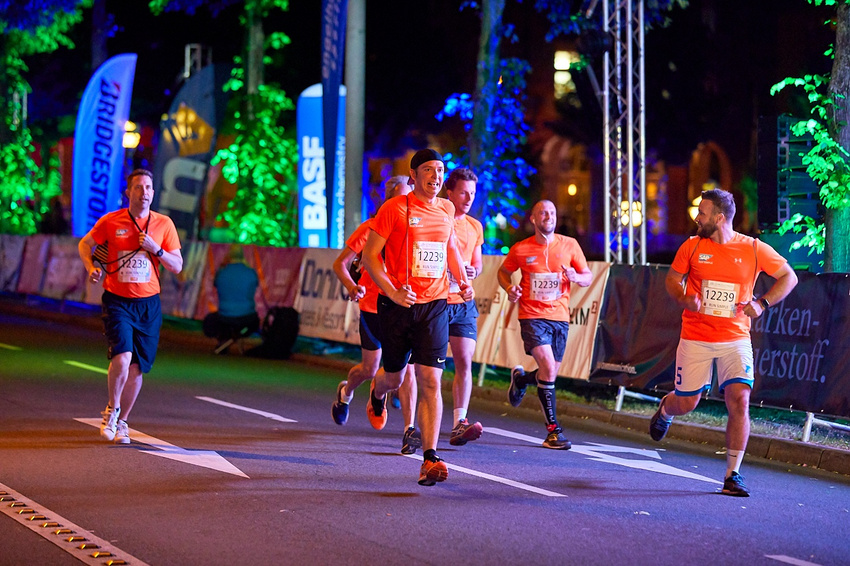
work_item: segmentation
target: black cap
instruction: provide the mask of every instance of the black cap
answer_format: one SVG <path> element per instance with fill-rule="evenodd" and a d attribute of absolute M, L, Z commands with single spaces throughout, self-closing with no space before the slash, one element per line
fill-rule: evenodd
<path fill-rule="evenodd" d="M 433 149 L 428 148 L 417 151 L 411 159 L 410 166 L 411 170 L 416 170 L 420 165 L 429 161 L 436 160 L 442 162 L 444 162 L 442 155 Z"/>

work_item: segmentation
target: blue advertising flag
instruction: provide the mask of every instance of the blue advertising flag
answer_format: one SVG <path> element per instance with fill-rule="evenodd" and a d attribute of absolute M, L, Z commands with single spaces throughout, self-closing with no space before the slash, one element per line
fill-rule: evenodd
<path fill-rule="evenodd" d="M 121 54 L 110 58 L 95 71 L 84 92 L 77 116 L 74 144 L 72 206 L 72 234 L 82 238 L 103 214 L 120 208 L 124 159 L 123 137 L 125 124 L 129 118 L 129 113 L 137 54 Z"/>
<path fill-rule="evenodd" d="M 331 191 L 326 190 L 326 156 L 322 121 L 322 84 L 315 84 L 303 91 L 298 97 L 296 114 L 297 136 L 299 143 L 299 165 L 298 169 L 299 247 L 328 247 L 340 249 L 344 246 L 344 157 L 345 135 L 338 136 L 338 152 L 329 154 L 335 158 L 336 184 Z M 345 108 L 345 86 L 340 86 L 338 92 L 339 107 Z M 338 112 L 338 131 L 345 132 L 344 112 Z M 332 208 L 328 200 L 336 202 Z"/>
<path fill-rule="evenodd" d="M 344 51 L 347 14 L 347 0 L 323 0 L 322 9 L 322 70 L 323 104 L 323 128 L 325 144 L 325 175 L 326 185 L 329 189 L 328 213 L 331 220 L 328 227 L 329 247 L 342 248 L 341 243 L 335 242 L 331 230 L 339 217 L 344 223 L 344 181 L 340 186 L 341 173 L 335 170 L 335 163 L 339 161 L 344 165 L 344 160 L 337 160 L 338 153 L 344 154 L 344 144 L 339 144 L 338 116 L 339 102 L 338 95 L 344 63 Z M 344 227 L 340 227 L 339 233 L 344 235 Z"/>
<path fill-rule="evenodd" d="M 208 65 L 189 78 L 174 98 L 166 118 L 161 123 L 162 132 L 154 164 L 154 199 L 153 208 L 171 217 L 182 240 L 195 238 L 200 198 L 204 190 L 207 172 L 215 146 L 219 117 L 226 103 L 226 96 L 221 87 L 229 74 L 227 65 Z"/>

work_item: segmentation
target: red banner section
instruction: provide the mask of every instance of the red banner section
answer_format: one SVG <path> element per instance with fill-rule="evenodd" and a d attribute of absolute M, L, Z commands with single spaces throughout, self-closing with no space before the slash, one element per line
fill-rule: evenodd
<path fill-rule="evenodd" d="M 681 309 L 670 300 L 665 289 L 666 266 L 625 266 L 591 262 L 595 282 L 588 288 L 573 288 L 571 300 L 571 322 L 567 352 L 558 375 L 600 381 L 642 389 L 672 389 L 675 354 L 681 326 Z M 755 382 L 752 403 L 850 418 L 850 326 L 850 274 L 812 274 L 801 271 L 799 285 L 785 301 L 773 306 L 752 324 Z M 272 306 L 293 307 L 299 312 L 301 335 L 359 345 L 359 308 L 347 298 L 331 267 L 339 251 L 332 249 L 271 248 L 244 246 L 245 261 L 258 272 L 260 284 L 255 301 L 261 318 Z M 102 287 L 87 284 L 75 238 L 37 235 L 28 237 L 0 236 L 0 270 L 2 290 L 98 304 Z M 475 281 L 479 336 L 475 362 L 506 367 L 532 362 L 524 353 L 514 305 L 508 302 L 495 277 L 503 257 L 485 255 L 483 273 Z M 200 319 L 218 306 L 212 279 L 228 252 L 228 245 L 190 242 L 183 246 L 184 268 L 178 277 L 166 271 L 162 276 L 163 312 L 171 316 Z M 763 275 L 756 286 L 756 296 L 764 292 L 772 281 Z"/>

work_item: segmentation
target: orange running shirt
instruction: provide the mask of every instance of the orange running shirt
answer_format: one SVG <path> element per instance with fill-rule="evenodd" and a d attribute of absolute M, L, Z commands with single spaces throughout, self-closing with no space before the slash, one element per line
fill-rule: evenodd
<path fill-rule="evenodd" d="M 454 219 L 454 228 L 456 240 L 462 259 L 465 265 L 470 264 L 476 247 L 483 245 L 483 225 L 477 220 L 468 215 L 464 215 L 461 219 Z M 459 293 L 459 288 L 452 286 L 453 278 L 449 271 L 450 288 L 454 291 L 449 293 L 448 304 L 459 304 L 464 302 Z"/>
<path fill-rule="evenodd" d="M 521 273 L 520 285 L 522 292 L 519 302 L 518 319 L 543 319 L 555 321 L 570 321 L 569 308 L 570 282 L 564 277 L 561 265 L 572 267 L 578 271 L 588 269 L 587 261 L 577 241 L 573 238 L 554 233 L 552 240 L 546 245 L 538 244 L 534 235 L 513 245 L 503 263 L 503 267 L 512 273 L 519 269 Z"/>
<path fill-rule="evenodd" d="M 357 285 L 362 285 L 365 289 L 365 296 L 358 301 L 359 307 L 362 312 L 377 313 L 377 302 L 378 288 L 369 275 L 367 270 L 361 266 L 361 277 Z M 346 246 L 357 254 L 361 253 L 371 231 L 371 227 L 372 219 L 368 219 L 359 226 L 346 241 Z"/>
<path fill-rule="evenodd" d="M 100 218 L 90 232 L 97 245 L 108 243 L 108 262 L 104 268 L 105 278 L 103 284 L 104 290 L 126 298 L 146 298 L 160 293 L 159 269 L 160 261 L 156 256 L 139 249 L 139 234 L 145 230 L 167 253 L 181 248 L 176 229 L 171 219 L 164 215 L 151 211 L 148 218 L 134 220 L 126 208 L 108 213 Z"/>
<path fill-rule="evenodd" d="M 760 271 L 772 275 L 786 263 L 785 259 L 768 244 L 736 232 L 731 240 L 723 244 L 718 244 L 709 238 L 691 237 L 680 247 L 671 266 L 676 272 L 687 275 L 686 294 L 701 296 L 703 304 L 699 312 L 683 310 L 681 338 L 689 340 L 712 342 L 729 342 L 749 337 L 751 321 L 736 304 L 752 300 L 754 284 Z"/>
<path fill-rule="evenodd" d="M 439 299 L 447 299 L 449 286 L 447 274 L 447 243 L 453 232 L 455 207 L 448 199 L 438 198 L 431 204 L 425 204 L 411 193 L 392 198 L 382 205 L 372 223 L 372 228 L 377 234 L 386 239 L 385 252 L 385 267 L 390 280 L 397 289 L 408 283 L 416 296 L 416 304 L 423 304 Z"/>

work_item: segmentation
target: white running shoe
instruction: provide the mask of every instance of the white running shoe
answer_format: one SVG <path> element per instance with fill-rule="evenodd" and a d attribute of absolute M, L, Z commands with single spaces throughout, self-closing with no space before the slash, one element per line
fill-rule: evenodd
<path fill-rule="evenodd" d="M 100 426 L 100 433 L 103 438 L 112 442 L 115 439 L 117 428 L 118 415 L 120 414 L 120 408 L 116 409 L 107 406 L 105 410 L 101 413 L 102 417 L 102 422 Z"/>
<path fill-rule="evenodd" d="M 129 435 L 129 431 L 128 426 L 126 420 L 117 419 L 117 425 L 116 432 L 114 438 L 114 442 L 117 444 L 129 444 L 131 441 Z"/>

